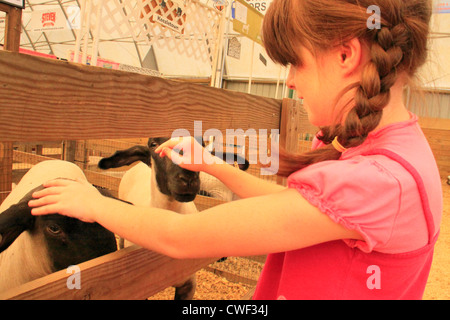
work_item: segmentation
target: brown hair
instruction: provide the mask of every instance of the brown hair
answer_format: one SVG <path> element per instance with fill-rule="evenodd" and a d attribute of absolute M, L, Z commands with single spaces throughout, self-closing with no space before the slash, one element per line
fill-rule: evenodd
<path fill-rule="evenodd" d="M 361 81 L 346 88 L 342 94 L 352 89 L 357 89 L 352 103 L 354 107 L 348 112 L 344 123 L 322 128 L 320 138 L 327 146 L 316 150 L 302 154 L 292 154 L 280 149 L 278 175 L 286 176 L 307 166 L 321 161 L 339 159 L 341 154 L 330 145 L 335 137 L 346 148 L 356 147 L 364 142 L 370 132 L 374 130 L 380 122 L 383 110 L 390 100 L 390 90 L 402 72 L 411 79 L 419 67 L 425 63 L 427 55 L 427 45 L 431 12 L 431 0 L 274 0 L 266 13 L 263 25 L 263 40 L 267 53 L 274 61 L 283 65 L 301 65 L 302 61 L 298 54 L 299 45 L 303 45 L 313 53 L 323 52 L 357 37 L 370 47 L 371 60 L 364 68 Z M 367 23 L 373 14 L 367 9 L 373 5 L 377 5 L 381 13 L 379 29 L 368 27 Z"/>

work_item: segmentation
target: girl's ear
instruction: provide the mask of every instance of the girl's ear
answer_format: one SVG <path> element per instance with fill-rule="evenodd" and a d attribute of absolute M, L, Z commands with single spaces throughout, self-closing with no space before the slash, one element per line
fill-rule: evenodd
<path fill-rule="evenodd" d="M 339 48 L 337 52 L 338 56 L 338 64 L 343 76 L 347 77 L 348 76 L 354 75 L 355 71 L 357 71 L 361 65 L 362 61 L 363 61 L 362 56 L 363 55 L 362 44 L 358 38 L 354 38 L 342 44 Z"/>

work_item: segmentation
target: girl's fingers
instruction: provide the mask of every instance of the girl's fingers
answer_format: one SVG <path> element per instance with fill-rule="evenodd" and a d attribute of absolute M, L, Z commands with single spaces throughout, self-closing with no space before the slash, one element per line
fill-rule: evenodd
<path fill-rule="evenodd" d="M 172 162 L 178 165 L 183 164 L 186 160 L 185 158 L 184 160 L 183 156 L 180 156 L 180 154 L 168 148 L 165 148 L 164 151 L 164 155 L 167 155 Z"/>
<path fill-rule="evenodd" d="M 33 200 L 28 201 L 28 206 L 32 208 L 31 213 L 33 215 L 39 215 L 54 214 L 59 213 L 59 209 L 57 204 L 60 197 L 57 195 L 50 195 L 45 197 Z"/>
<path fill-rule="evenodd" d="M 180 143 L 181 139 L 179 138 L 173 138 L 163 143 L 155 149 L 155 153 L 159 153 L 165 149 L 168 148 L 168 149 L 172 149 Z"/>
<path fill-rule="evenodd" d="M 45 183 L 44 185 L 46 188 L 45 188 L 39 191 L 34 192 L 32 195 L 33 198 L 40 198 L 52 195 L 59 194 L 61 190 L 61 187 L 53 186 L 49 186 L 47 187 Z"/>
<path fill-rule="evenodd" d="M 54 214 L 60 211 L 59 210 L 57 206 L 58 205 L 47 205 L 35 208 L 34 207 L 31 211 L 31 214 L 35 216 L 42 215 Z"/>
<path fill-rule="evenodd" d="M 72 180 L 60 178 L 59 179 L 55 179 L 44 182 L 43 185 L 45 188 L 39 191 L 34 192 L 32 196 L 35 198 L 38 198 L 43 197 L 48 195 L 57 194 L 61 192 L 63 187 L 64 188 L 77 183 L 86 184 L 90 184 L 85 180 L 80 179 Z"/>
<path fill-rule="evenodd" d="M 31 207 L 37 207 L 52 204 L 57 202 L 59 198 L 59 196 L 57 195 L 49 195 L 36 199 L 30 200 L 27 204 Z"/>

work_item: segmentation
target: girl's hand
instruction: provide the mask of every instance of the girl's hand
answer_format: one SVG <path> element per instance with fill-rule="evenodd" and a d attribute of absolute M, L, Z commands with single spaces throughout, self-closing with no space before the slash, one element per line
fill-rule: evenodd
<path fill-rule="evenodd" d="M 181 137 L 179 138 L 173 138 L 160 145 L 155 151 L 157 153 L 162 157 L 167 156 L 176 164 L 185 169 L 198 172 L 201 171 L 206 171 L 207 166 L 216 163 L 221 164 L 224 162 L 219 158 L 214 156 L 210 153 L 199 143 L 192 137 Z"/>
<path fill-rule="evenodd" d="M 43 184 L 45 189 L 35 192 L 32 196 L 37 199 L 29 201 L 29 206 L 33 208 L 31 212 L 34 215 L 59 214 L 79 219 L 85 222 L 95 222 L 95 212 L 98 212 L 101 201 L 103 197 L 98 190 L 85 180 L 80 180 L 54 179 Z"/>

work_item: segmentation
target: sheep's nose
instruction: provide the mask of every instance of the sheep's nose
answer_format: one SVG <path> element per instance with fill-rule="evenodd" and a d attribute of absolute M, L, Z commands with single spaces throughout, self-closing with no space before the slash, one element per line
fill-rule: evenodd
<path fill-rule="evenodd" d="M 191 176 L 182 175 L 178 175 L 178 179 L 180 183 L 183 187 L 196 187 L 198 183 L 197 179 L 195 177 Z"/>

